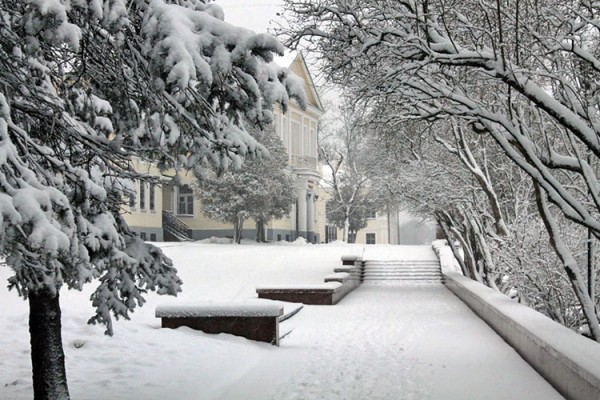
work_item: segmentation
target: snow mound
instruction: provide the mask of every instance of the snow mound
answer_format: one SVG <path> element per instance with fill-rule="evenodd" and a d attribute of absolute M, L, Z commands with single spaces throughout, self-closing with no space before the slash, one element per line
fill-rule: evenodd
<path fill-rule="evenodd" d="M 233 243 L 233 239 L 213 236 L 209 238 L 196 241 L 195 243 L 206 244 L 231 244 Z"/>
<path fill-rule="evenodd" d="M 436 240 L 432 242 L 432 246 L 440 262 L 441 268 L 443 273 L 454 272 L 462 274 L 460 266 L 458 262 L 454 256 L 450 247 L 447 242 L 444 238 L 443 240 Z"/>

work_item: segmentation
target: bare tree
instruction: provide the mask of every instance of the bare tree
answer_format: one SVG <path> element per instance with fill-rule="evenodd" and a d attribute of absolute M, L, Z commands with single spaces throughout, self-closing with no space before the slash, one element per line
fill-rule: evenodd
<path fill-rule="evenodd" d="M 361 220 L 366 220 L 366 207 L 377 207 L 378 192 L 374 185 L 373 179 L 375 166 L 368 154 L 367 143 L 368 136 L 364 122 L 364 110 L 347 104 L 340 107 L 339 119 L 336 114 L 336 123 L 325 127 L 321 126 L 319 144 L 319 150 L 321 159 L 328 168 L 324 179 L 333 194 L 332 198 L 328 203 L 328 212 L 333 220 L 343 229 L 343 241 L 348 242 L 350 232 L 365 227 Z"/>
<path fill-rule="evenodd" d="M 323 59 L 329 77 L 363 98 L 394 104 L 402 118 L 434 121 L 451 117 L 459 118 L 476 133 L 490 136 L 513 163 L 526 172 L 566 218 L 589 229 L 596 238 L 600 235 L 600 204 L 598 178 L 588 159 L 600 157 L 597 82 L 600 63 L 597 57 L 598 40 L 597 7 L 589 2 L 551 0 L 544 2 L 522 0 L 514 2 L 468 0 L 458 3 L 439 0 L 364 2 L 358 6 L 352 1 L 337 0 L 317 2 L 287 0 L 287 4 L 293 18 L 288 43 L 294 45 L 304 42 Z M 566 262 L 565 271 L 580 302 L 593 338 L 600 341 L 600 326 L 582 275 L 569 273 L 573 258 L 565 255 L 572 250 L 561 246 L 559 257 Z M 553 213 L 544 213 L 552 243 L 560 243 L 558 230 L 550 230 Z M 583 70 L 587 79 L 579 79 Z"/>

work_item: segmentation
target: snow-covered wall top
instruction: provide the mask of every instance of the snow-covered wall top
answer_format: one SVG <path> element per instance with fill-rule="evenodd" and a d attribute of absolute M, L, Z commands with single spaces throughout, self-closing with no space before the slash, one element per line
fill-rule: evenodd
<path fill-rule="evenodd" d="M 328 283 L 316 284 L 310 284 L 288 285 L 280 285 L 260 286 L 256 288 L 257 292 L 261 291 L 280 290 L 286 290 L 284 291 L 293 290 L 314 291 L 333 290 L 340 289 L 343 285 L 339 282 L 326 282 Z"/>
<path fill-rule="evenodd" d="M 598 343 L 579 335 L 538 312 L 511 299 L 507 296 L 493 290 L 478 282 L 456 273 L 447 273 L 445 276 L 446 286 L 464 302 L 502 337 L 547 380 L 567 398 L 586 399 L 600 399 L 600 347 Z"/>

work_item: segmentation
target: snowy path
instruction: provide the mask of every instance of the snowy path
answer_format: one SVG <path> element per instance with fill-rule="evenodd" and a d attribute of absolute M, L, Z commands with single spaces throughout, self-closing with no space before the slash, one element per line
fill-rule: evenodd
<path fill-rule="evenodd" d="M 174 261 L 184 282 L 184 291 L 176 300 L 150 294 L 146 306 L 132 314 L 132 321 L 115 321 L 115 337 L 103 336 L 104 327 L 85 325 L 93 311 L 89 302 L 92 286 L 86 287 L 83 292 L 64 290 L 61 295 L 63 330 L 69 385 L 73 400 L 165 400 L 250 400 L 289 399 L 364 400 L 378 399 L 395 400 L 426 399 L 461 400 L 504 399 L 548 400 L 560 398 L 522 359 L 443 286 L 405 286 L 398 288 L 362 285 L 336 306 L 306 306 L 293 318 L 281 324 L 281 334 L 293 329 L 279 348 L 226 334 L 210 335 L 186 328 L 160 329 L 160 322 L 154 315 L 155 306 L 167 302 L 256 301 L 256 285 L 318 283 L 339 264 L 341 256 L 350 254 L 394 258 L 432 258 L 430 246 L 383 246 L 333 245 L 215 245 L 192 243 L 179 244 L 165 243 L 164 249 Z M 0 400 L 26 400 L 32 398 L 27 303 L 11 292 L 0 290 Z M 9 277 L 8 268 L 0 270 L 0 282 Z"/>
<path fill-rule="evenodd" d="M 306 306 L 298 315 L 282 325 L 282 332 L 293 328 L 292 333 L 283 340 L 281 349 L 270 353 L 236 384 L 221 395 L 221 400 L 250 399 L 440 399 L 451 400 L 474 399 L 557 399 L 562 397 L 485 324 L 474 315 L 468 308 L 441 285 L 406 286 L 400 287 L 363 285 L 335 307 Z"/>

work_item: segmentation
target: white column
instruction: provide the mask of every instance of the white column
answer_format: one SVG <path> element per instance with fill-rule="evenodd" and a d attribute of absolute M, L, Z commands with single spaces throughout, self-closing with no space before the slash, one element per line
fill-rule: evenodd
<path fill-rule="evenodd" d="M 298 181 L 299 186 L 297 189 L 297 230 L 299 235 L 306 238 L 307 226 L 307 197 L 306 182 L 303 178 Z"/>
<path fill-rule="evenodd" d="M 315 227 L 314 221 L 315 217 L 315 198 L 314 193 L 308 193 L 307 196 L 307 232 L 311 232 L 314 233 Z M 306 239 L 310 239 L 312 238 L 308 238 Z"/>

